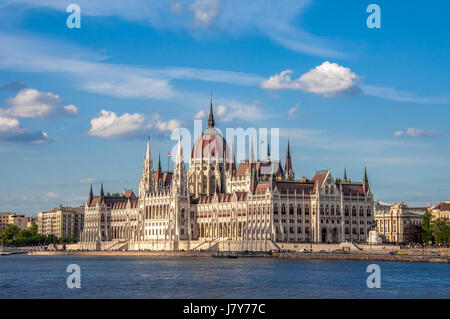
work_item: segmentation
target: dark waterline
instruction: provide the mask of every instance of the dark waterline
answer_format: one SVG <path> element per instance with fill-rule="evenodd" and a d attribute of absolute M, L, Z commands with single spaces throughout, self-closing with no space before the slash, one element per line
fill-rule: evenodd
<path fill-rule="evenodd" d="M 446 264 L 378 262 L 344 261 L 318 261 L 280 260 L 259 258 L 219 259 L 214 258 L 160 257 L 101 257 L 79 256 L 20 256 L 0 256 L 0 298 L 450 298 L 450 267 Z M 366 269 L 370 263 L 377 263 L 381 268 L 381 289 L 369 289 L 366 285 L 367 276 Z M 65 268 L 70 264 L 78 264 L 81 269 L 81 289 L 67 289 L 66 282 L 68 275 Z"/>

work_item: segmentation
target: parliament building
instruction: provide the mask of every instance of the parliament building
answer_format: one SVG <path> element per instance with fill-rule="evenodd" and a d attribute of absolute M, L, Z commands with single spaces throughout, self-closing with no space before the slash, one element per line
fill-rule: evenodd
<path fill-rule="evenodd" d="M 348 179 L 345 171 L 342 179 L 334 178 L 329 170 L 319 171 L 310 179 L 306 178 L 296 179 L 292 164 L 290 147 L 288 142 L 284 167 L 280 161 L 271 160 L 269 146 L 265 160 L 255 160 L 251 141 L 248 159 L 238 164 L 235 159 L 234 142 L 231 149 L 216 127 L 211 102 L 208 126 L 195 143 L 191 151 L 188 172 L 185 167 L 182 144 L 180 138 L 173 172 L 162 171 L 159 157 L 155 171 L 149 138 L 137 197 L 131 190 L 120 194 L 105 195 L 102 184 L 99 196 L 93 196 L 92 185 L 85 207 L 84 225 L 79 244 L 79 249 L 90 250 L 250 250 L 256 251 L 278 248 L 284 243 L 321 243 L 366 242 L 370 230 L 374 230 L 374 202 L 365 168 L 362 182 L 354 182 Z"/>

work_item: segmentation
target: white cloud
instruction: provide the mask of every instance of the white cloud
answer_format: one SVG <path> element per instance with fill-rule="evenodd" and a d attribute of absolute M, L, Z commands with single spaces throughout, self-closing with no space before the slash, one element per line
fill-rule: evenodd
<path fill-rule="evenodd" d="M 284 89 L 301 90 L 322 95 L 326 97 L 331 97 L 341 95 L 351 95 L 361 92 L 357 85 L 358 85 L 358 76 L 349 69 L 351 68 L 342 67 L 336 63 L 332 63 L 325 61 L 320 65 L 305 73 L 296 80 L 292 80 L 290 76 L 293 72 L 291 69 L 285 70 L 278 74 L 272 76 L 268 79 L 262 82 L 260 86 L 264 89 L 270 89 L 275 90 Z"/>
<path fill-rule="evenodd" d="M 52 142 L 47 133 L 39 131 L 30 133 L 27 129 L 21 127 L 19 120 L 16 118 L 1 116 L 0 114 L 0 143 L 4 142 L 9 143 L 24 143 L 39 144 L 43 144 Z"/>
<path fill-rule="evenodd" d="M 44 200 L 48 200 L 55 199 L 60 197 L 60 194 L 58 194 L 54 192 L 49 192 L 44 195 Z"/>
<path fill-rule="evenodd" d="M 61 99 L 58 95 L 48 92 L 42 92 L 35 89 L 27 89 L 22 90 L 14 97 L 7 99 L 7 104 L 11 107 L 7 109 L 0 109 L 0 113 L 8 116 L 24 118 L 46 118 L 59 112 L 63 112 L 71 115 L 75 115 L 79 109 L 74 105 L 64 105 Z"/>
<path fill-rule="evenodd" d="M 92 136 L 96 136 L 106 138 L 129 138 L 143 135 L 151 130 L 159 132 L 171 131 L 181 126 L 181 123 L 177 120 L 172 119 L 167 122 L 161 120 L 158 115 L 151 119 L 147 119 L 145 115 L 137 113 L 133 114 L 125 113 L 119 117 L 115 112 L 102 110 L 99 117 L 91 119 L 91 127 L 88 134 Z"/>
<path fill-rule="evenodd" d="M 194 80 L 225 83 L 236 85 L 254 86 L 259 84 L 264 79 L 257 75 L 247 73 L 221 70 L 178 67 L 147 68 L 108 63 L 104 62 L 107 57 L 92 53 L 87 49 L 68 43 L 64 43 L 23 36 L 18 34 L 12 35 L 0 32 L 0 46 L 4 49 L 0 51 L 0 69 L 24 72 L 44 72 L 62 75 L 78 88 L 89 92 L 98 93 L 115 97 L 128 98 L 144 98 L 155 99 L 184 98 L 188 92 L 179 92 L 175 91 L 172 84 L 172 80 Z"/>
<path fill-rule="evenodd" d="M 293 116 L 296 112 L 297 114 L 297 112 L 299 108 L 299 103 L 297 103 L 297 104 L 288 110 L 288 116 Z"/>
<path fill-rule="evenodd" d="M 172 131 L 180 127 L 181 127 L 181 122 L 177 120 L 173 119 L 167 122 L 161 121 L 157 121 L 155 125 L 158 130 L 162 132 L 167 131 Z"/>
<path fill-rule="evenodd" d="M 74 105 L 70 104 L 72 105 L 68 105 L 64 106 L 65 111 L 69 114 L 74 115 L 78 114 L 79 108 Z"/>
<path fill-rule="evenodd" d="M 203 119 L 207 117 L 207 115 L 205 111 L 204 110 L 200 110 L 199 112 L 195 114 L 194 119 Z"/>
<path fill-rule="evenodd" d="M 84 179 L 80 179 L 80 183 L 92 183 L 94 182 L 94 178 L 88 178 Z"/>
<path fill-rule="evenodd" d="M 269 115 L 260 105 L 259 101 L 255 101 L 254 103 L 250 104 L 245 104 L 233 102 L 229 102 L 230 105 L 227 107 L 223 106 L 221 113 L 221 121 L 228 122 L 240 120 L 244 121 L 249 122 L 257 121 L 265 119 Z"/>
<path fill-rule="evenodd" d="M 189 9 L 194 13 L 193 19 L 194 26 L 207 27 L 211 25 L 216 22 L 217 17 L 221 14 L 221 0 L 194 0 Z"/>
<path fill-rule="evenodd" d="M 433 104 L 450 103 L 450 96 L 434 96 L 422 97 L 413 92 L 398 90 L 394 88 L 384 87 L 369 85 L 361 85 L 364 94 L 374 96 L 376 97 L 394 101 L 405 102 L 422 103 Z"/>
<path fill-rule="evenodd" d="M 218 117 L 222 117 L 223 116 L 227 113 L 227 109 L 226 106 L 222 105 L 219 105 L 217 108 L 216 112 L 214 113 L 216 113 Z"/>
<path fill-rule="evenodd" d="M 397 137 L 409 136 L 410 137 L 429 137 L 434 136 L 440 134 L 440 132 L 436 130 L 426 130 L 413 128 L 409 128 L 405 131 L 398 131 L 394 132 L 394 136 Z"/>
<path fill-rule="evenodd" d="M 20 129 L 20 124 L 18 120 L 14 118 L 2 117 L 0 115 L 0 132 L 7 132 L 16 131 Z"/>

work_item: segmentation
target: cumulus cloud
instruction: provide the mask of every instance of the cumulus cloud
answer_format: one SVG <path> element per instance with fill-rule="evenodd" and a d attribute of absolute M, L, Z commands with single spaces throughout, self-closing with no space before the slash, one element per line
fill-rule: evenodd
<path fill-rule="evenodd" d="M 221 110 L 221 121 L 226 122 L 236 121 L 239 120 L 249 122 L 263 120 L 268 114 L 262 108 L 259 101 L 255 101 L 254 103 L 250 104 L 244 104 L 231 102 L 228 107 L 223 106 Z"/>
<path fill-rule="evenodd" d="M 143 135 L 151 130 L 159 132 L 171 131 L 181 126 L 181 123 L 177 120 L 172 119 L 166 122 L 160 119 L 159 115 L 154 116 L 152 119 L 148 119 L 145 115 L 138 113 L 131 114 L 125 113 L 119 117 L 115 112 L 105 110 L 101 110 L 99 117 L 91 119 L 91 127 L 88 134 L 92 136 L 96 136 L 104 138 L 129 138 Z"/>
<path fill-rule="evenodd" d="M 74 115 L 78 114 L 79 108 L 74 105 L 70 104 L 72 105 L 68 105 L 64 106 L 64 110 L 69 114 Z"/>
<path fill-rule="evenodd" d="M 413 128 L 409 128 L 405 131 L 398 131 L 394 132 L 394 136 L 397 137 L 401 137 L 405 136 L 412 137 L 431 137 L 440 134 L 440 132 L 436 130 L 426 130 Z"/>
<path fill-rule="evenodd" d="M 0 109 L 0 113 L 6 116 L 24 118 L 45 118 L 58 113 L 63 113 L 71 115 L 75 115 L 78 111 L 78 108 L 74 105 L 70 105 L 64 106 L 64 103 L 58 95 L 48 92 L 42 92 L 35 89 L 26 88 L 22 90 L 14 97 L 7 99 L 7 104 L 11 107 L 7 109 Z"/>
<path fill-rule="evenodd" d="M 358 86 L 358 76 L 348 68 L 341 66 L 336 63 L 325 62 L 304 74 L 297 79 L 294 80 L 289 76 L 294 72 L 289 69 L 272 76 L 268 79 L 262 82 L 260 86 L 264 89 L 278 90 L 283 89 L 301 90 L 322 95 L 326 97 L 330 97 L 342 95 L 353 95 L 362 92 Z"/>
<path fill-rule="evenodd" d="M 207 115 L 205 111 L 204 110 L 200 110 L 199 112 L 195 114 L 194 119 L 203 119 L 207 117 Z"/>
<path fill-rule="evenodd" d="M 34 132 L 30 132 L 25 128 L 21 127 L 19 120 L 16 118 L 1 116 L 0 114 L 0 143 L 24 143 L 39 144 L 43 144 L 51 142 L 51 140 L 46 132 L 40 132 L 42 131 Z"/>
<path fill-rule="evenodd" d="M 217 108 L 216 113 L 218 117 L 222 117 L 223 116 L 227 113 L 227 109 L 226 106 L 222 105 L 219 105 Z"/>

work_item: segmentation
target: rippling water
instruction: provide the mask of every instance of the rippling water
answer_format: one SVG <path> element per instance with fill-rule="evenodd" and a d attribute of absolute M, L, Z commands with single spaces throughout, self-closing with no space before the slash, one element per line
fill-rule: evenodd
<path fill-rule="evenodd" d="M 366 283 L 368 262 L 354 261 L 310 261 L 255 258 L 223 259 L 212 258 L 110 257 L 62 256 L 0 256 L 0 298 L 450 298 L 450 265 L 444 264 L 376 262 L 381 268 L 381 289 L 368 289 Z M 78 264 L 81 268 L 81 289 L 68 289 L 66 285 L 67 274 L 66 267 L 70 264 Z"/>

